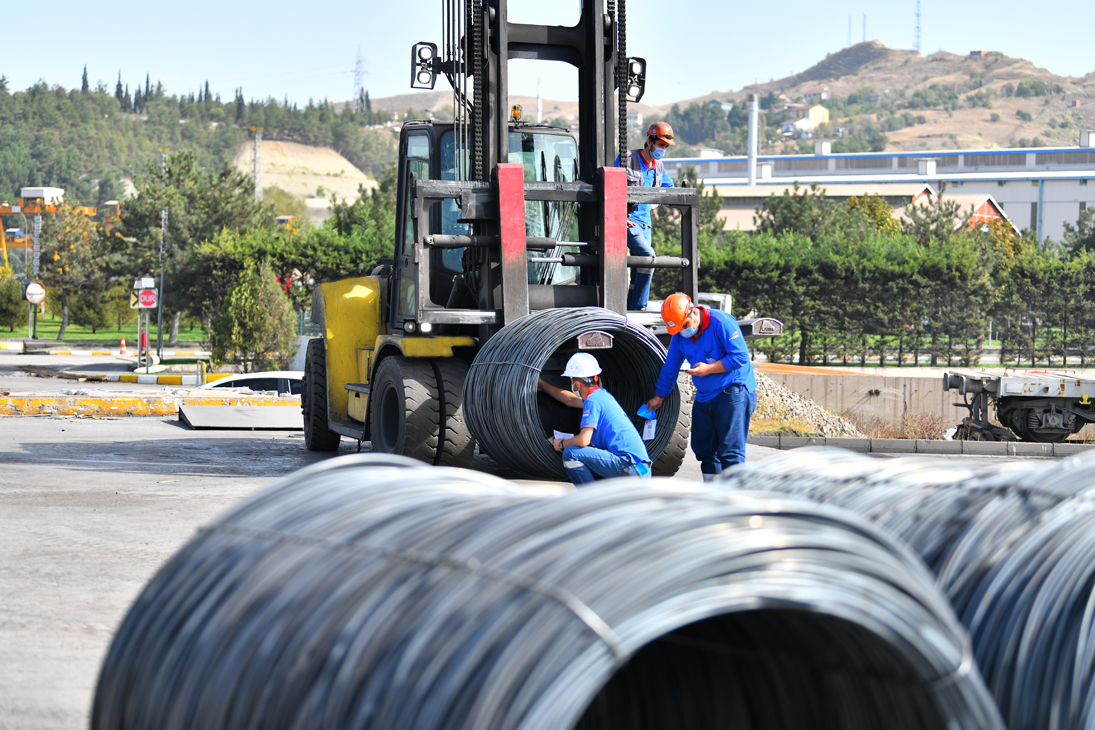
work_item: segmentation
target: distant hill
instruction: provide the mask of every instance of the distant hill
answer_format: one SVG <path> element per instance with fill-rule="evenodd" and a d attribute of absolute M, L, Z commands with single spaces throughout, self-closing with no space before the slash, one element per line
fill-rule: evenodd
<path fill-rule="evenodd" d="M 866 87 L 885 94 L 881 104 L 891 103 L 899 110 L 911 108 L 925 117 L 927 123 L 887 132 L 891 139 L 888 148 L 898 150 L 1003 147 L 1025 139 L 1055 145 L 1076 144 L 1079 129 L 1095 128 L 1095 71 L 1082 77 L 1061 77 L 1028 61 L 989 50 L 980 55 L 960 55 L 943 51 L 926 56 L 912 50 L 889 49 L 876 40 L 847 47 L 798 74 L 734 91 L 720 92 L 677 102 L 679 108 L 720 98 L 742 103 L 755 88 L 762 98 L 771 92 L 795 100 L 807 92 L 826 86 L 831 94 L 845 97 Z M 958 101 L 949 108 L 918 105 L 912 100 L 917 91 L 926 92 L 934 87 L 936 91 L 947 89 Z M 1048 90 L 1046 94 L 1019 96 L 1015 92 L 1022 83 L 1031 88 Z M 666 115 L 674 105 L 659 106 L 657 111 Z M 1030 115 L 1029 121 L 1017 115 L 1019 111 Z M 993 113 L 999 115 L 999 121 L 991 121 Z"/>
<path fill-rule="evenodd" d="M 867 88 L 883 95 L 878 103 L 851 109 L 848 116 L 833 108 L 836 128 L 862 127 L 878 116 L 909 111 L 924 121 L 897 129 L 884 129 L 888 149 L 899 150 L 1002 147 L 1020 144 L 1075 145 L 1080 129 L 1095 129 L 1095 71 L 1082 77 L 1061 77 L 1024 59 L 989 50 L 978 56 L 939 52 L 926 56 L 912 50 L 891 49 L 876 41 L 868 41 L 835 52 L 798 74 L 734 91 L 717 92 L 664 105 L 632 105 L 628 108 L 647 117 L 667 117 L 675 106 L 680 110 L 717 99 L 742 103 L 755 88 L 763 98 L 770 93 L 793 101 L 808 92 L 825 86 L 831 94 L 845 98 Z M 427 92 L 372 99 L 374 109 L 396 112 L 411 108 L 439 113 L 452 104 L 451 90 Z M 544 116 L 548 119 L 560 117 L 570 120 L 577 117 L 577 102 L 543 100 Z M 514 97 L 513 102 L 523 104 L 526 114 L 535 112 L 535 97 Z M 1016 92 L 1022 85 L 1039 93 L 1025 95 Z M 723 148 L 733 152 L 733 145 L 723 138 Z"/>

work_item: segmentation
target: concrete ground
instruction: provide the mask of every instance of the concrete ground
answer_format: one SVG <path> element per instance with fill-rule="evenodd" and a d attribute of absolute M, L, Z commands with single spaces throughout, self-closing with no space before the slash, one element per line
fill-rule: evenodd
<path fill-rule="evenodd" d="M 306 451 L 300 432 L 191 431 L 173 418 L 137 417 L 103 421 L 61 417 L 0 417 L 0 729 L 85 728 L 100 665 L 114 632 L 134 599 L 160 566 L 201 527 L 235 503 L 297 469 L 331 456 Z M 15 367 L 36 357 L 0 355 L 0 385 L 18 393 L 75 387 L 68 382 L 18 376 Z M 680 480 L 701 481 L 698 463 L 690 455 L 678 476 Z M 514 479 L 488 457 L 477 457 L 474 468 Z M 779 451 L 749 445 L 746 461 L 765 460 Z M 965 463 L 999 463 L 1004 457 L 958 457 Z M 339 454 L 356 452 L 356 443 L 343 440 Z M 112 391 L 117 384 L 77 384 Z M 54 360 L 52 366 L 73 365 Z"/>

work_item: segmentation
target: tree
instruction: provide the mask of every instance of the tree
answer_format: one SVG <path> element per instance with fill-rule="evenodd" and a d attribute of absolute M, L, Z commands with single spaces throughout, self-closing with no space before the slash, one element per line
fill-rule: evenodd
<path fill-rule="evenodd" d="M 0 327 L 8 326 L 10 331 L 14 331 L 14 327 L 24 322 L 28 312 L 28 305 L 23 296 L 23 288 L 10 269 L 0 268 Z"/>
<path fill-rule="evenodd" d="M 713 187 L 709 191 L 693 166 L 687 166 L 682 170 L 677 182 L 678 187 L 695 189 L 699 200 L 697 227 L 697 241 L 701 259 L 715 249 L 723 232 L 724 221 L 719 217 L 723 199 Z M 681 256 L 681 216 L 677 210 L 667 207 L 658 207 L 653 210 L 652 221 L 651 241 L 657 255 Z M 655 271 L 652 288 L 655 297 L 664 297 L 679 290 L 680 272 L 666 269 Z"/>
<path fill-rule="evenodd" d="M 74 324 L 90 327 L 94 335 L 98 329 L 107 327 L 110 322 L 107 294 L 100 289 L 87 288 L 71 299 L 69 305 L 71 319 Z"/>
<path fill-rule="evenodd" d="M 945 200 L 943 194 L 946 188 L 945 184 L 940 187 L 939 195 L 934 196 L 926 203 L 917 203 L 906 207 L 906 219 L 903 224 L 904 231 L 923 244 L 931 240 L 946 242 L 952 239 L 957 233 L 966 231 L 972 210 L 963 212 L 958 202 Z"/>
<path fill-rule="evenodd" d="M 1086 208 L 1080 214 L 1075 227 L 1068 222 L 1064 223 L 1064 245 L 1070 252 L 1077 253 L 1081 251 L 1095 252 L 1095 208 Z"/>
<path fill-rule="evenodd" d="M 168 209 L 168 225 L 165 233 L 166 285 L 161 293 L 165 316 L 170 318 L 170 344 L 177 340 L 179 318 L 184 310 L 205 321 L 218 313 L 205 307 L 208 301 L 203 295 L 208 283 L 197 274 L 196 247 L 224 229 L 233 230 L 272 227 L 275 219 L 270 209 L 255 201 L 252 178 L 228 166 L 218 173 L 202 168 L 194 154 L 184 152 L 169 154 L 164 172 L 154 162 L 146 168 L 146 176 L 135 181 L 137 195 L 123 207 L 118 235 L 111 240 L 116 250 L 123 249 L 124 272 L 129 277 L 159 275 L 159 246 L 162 209 Z"/>
<path fill-rule="evenodd" d="M 90 89 L 89 84 L 86 65 L 85 63 L 83 70 L 81 86 L 81 94 L 88 94 Z"/>
<path fill-rule="evenodd" d="M 230 361 L 246 372 L 286 369 L 293 353 L 294 335 L 294 316 L 289 302 L 268 261 L 244 271 L 230 291 L 220 314 L 213 326 L 213 360 L 217 365 Z"/>
<path fill-rule="evenodd" d="M 130 301 L 131 291 L 130 287 L 123 283 L 119 283 L 109 289 L 106 296 L 107 302 L 107 309 L 111 320 L 115 322 L 117 330 L 121 331 L 124 324 L 135 324 L 138 310 L 130 308 Z"/>
<path fill-rule="evenodd" d="M 70 298 L 101 286 L 102 262 L 98 229 L 83 213 L 79 208 L 64 200 L 57 207 L 57 212 L 44 218 L 42 233 L 41 270 L 41 279 L 46 288 L 52 288 L 57 292 L 61 316 L 61 324 L 57 338 L 63 340 L 70 316 Z"/>

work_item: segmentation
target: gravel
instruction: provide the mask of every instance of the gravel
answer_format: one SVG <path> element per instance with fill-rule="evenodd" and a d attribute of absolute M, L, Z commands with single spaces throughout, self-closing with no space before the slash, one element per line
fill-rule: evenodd
<path fill-rule="evenodd" d="M 827 411 L 816 403 L 790 390 L 758 372 L 756 376 L 757 382 L 758 405 L 753 417 L 757 420 L 786 421 L 795 421 L 812 425 L 818 434 L 830 437 L 865 437 L 851 422 Z"/>

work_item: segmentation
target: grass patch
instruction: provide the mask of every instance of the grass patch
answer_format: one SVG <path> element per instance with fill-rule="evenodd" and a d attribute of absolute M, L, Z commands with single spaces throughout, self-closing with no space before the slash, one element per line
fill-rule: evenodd
<path fill-rule="evenodd" d="M 909 413 L 904 415 L 899 422 L 890 421 L 876 416 L 854 411 L 845 411 L 840 414 L 842 418 L 851 422 L 860 431 L 870 438 L 884 438 L 937 440 L 943 438 L 947 429 L 954 425 L 946 425 L 940 415 L 932 413 Z"/>

